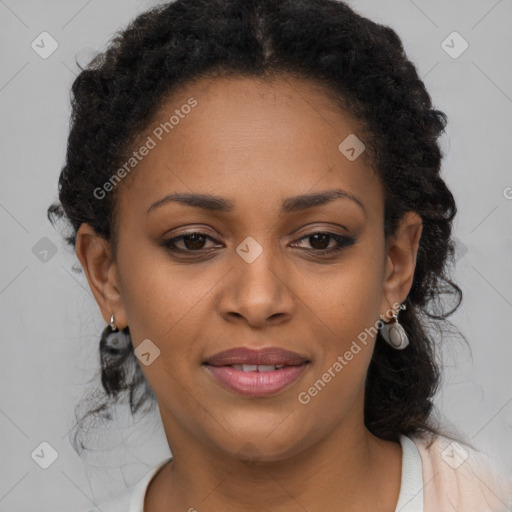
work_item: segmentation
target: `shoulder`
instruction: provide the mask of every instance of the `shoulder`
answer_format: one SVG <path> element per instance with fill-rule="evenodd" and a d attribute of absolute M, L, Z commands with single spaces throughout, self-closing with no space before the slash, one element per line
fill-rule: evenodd
<path fill-rule="evenodd" d="M 173 459 L 169 457 L 152 468 L 145 474 L 143 478 L 117 496 L 109 499 L 105 501 L 93 508 L 85 510 L 84 512 L 143 512 L 144 500 L 149 484 L 163 466 Z"/>
<path fill-rule="evenodd" d="M 512 475 L 485 454 L 473 449 L 464 443 L 456 441 L 444 436 L 436 436 L 432 438 L 417 436 L 409 437 L 415 444 L 421 457 L 423 474 L 425 512 L 447 509 L 451 506 L 455 510 L 463 510 L 467 512 L 507 512 L 512 511 Z"/>

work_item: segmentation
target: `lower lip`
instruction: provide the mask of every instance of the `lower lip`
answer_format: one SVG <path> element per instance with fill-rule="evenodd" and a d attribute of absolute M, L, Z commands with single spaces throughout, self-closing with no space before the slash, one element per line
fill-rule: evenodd
<path fill-rule="evenodd" d="M 306 362 L 305 364 L 296 366 L 286 366 L 280 369 L 267 372 L 245 372 L 242 370 L 237 370 L 229 366 L 220 366 L 218 367 L 207 364 L 205 366 L 210 373 L 222 384 L 235 391 L 243 395 L 257 397 L 271 395 L 280 391 L 296 381 L 302 374 L 308 365 Z"/>

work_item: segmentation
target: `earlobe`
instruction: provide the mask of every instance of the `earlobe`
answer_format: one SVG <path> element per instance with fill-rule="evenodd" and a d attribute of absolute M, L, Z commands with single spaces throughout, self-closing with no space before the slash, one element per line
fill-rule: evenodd
<path fill-rule="evenodd" d="M 117 276 L 117 270 L 108 241 L 97 233 L 89 224 L 83 223 L 77 232 L 75 252 L 83 268 L 92 292 L 96 300 L 106 323 L 110 323 L 111 314 L 115 314 L 116 324 L 120 330 L 126 326 L 124 309 Z"/>
<path fill-rule="evenodd" d="M 396 230 L 396 232 L 388 237 L 388 251 L 386 263 L 386 272 L 383 291 L 388 303 L 392 304 L 404 302 L 412 286 L 417 256 L 422 230 L 422 218 L 415 212 L 409 211 L 404 214 Z"/>

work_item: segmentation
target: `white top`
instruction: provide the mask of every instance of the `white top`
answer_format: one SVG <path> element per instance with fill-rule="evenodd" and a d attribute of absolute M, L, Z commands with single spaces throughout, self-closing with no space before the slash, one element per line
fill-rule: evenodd
<path fill-rule="evenodd" d="M 512 512 L 512 476 L 507 479 L 502 475 L 492 471 L 492 466 L 484 466 L 485 462 L 491 460 L 475 452 L 467 451 L 459 444 L 441 436 L 435 440 L 431 449 L 426 448 L 426 442 L 420 438 L 401 435 L 402 457 L 401 486 L 395 512 L 439 512 L 447 510 L 454 510 L 468 512 Z M 144 512 L 143 506 L 146 492 L 150 482 L 160 469 L 173 458 L 169 457 L 150 470 L 139 482 L 125 490 L 122 494 L 99 505 L 99 508 L 88 509 L 84 512 Z"/>

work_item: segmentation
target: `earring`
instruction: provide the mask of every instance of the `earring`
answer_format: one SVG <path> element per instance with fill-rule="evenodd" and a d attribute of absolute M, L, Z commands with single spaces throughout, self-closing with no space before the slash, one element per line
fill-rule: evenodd
<path fill-rule="evenodd" d="M 114 321 L 114 316 L 112 313 L 110 321 L 110 327 L 112 331 L 116 331 L 117 329 L 117 327 Z"/>
<path fill-rule="evenodd" d="M 394 348 L 398 350 L 402 350 L 409 345 L 409 339 L 405 330 L 401 324 L 399 324 L 397 314 L 393 313 L 392 319 L 388 322 L 382 324 L 381 329 L 381 333 L 385 341 Z M 399 311 L 407 308 L 406 307 L 405 304 L 400 304 Z"/>

